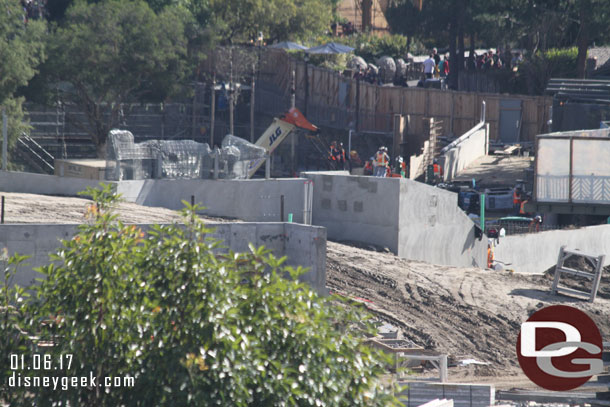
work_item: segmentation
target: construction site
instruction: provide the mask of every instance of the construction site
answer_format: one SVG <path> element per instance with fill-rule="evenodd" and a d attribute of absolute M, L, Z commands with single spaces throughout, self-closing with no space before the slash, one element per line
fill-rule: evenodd
<path fill-rule="evenodd" d="M 19 274 L 16 283 L 27 287 L 38 275 L 32 268 L 48 263 L 48 254 L 75 233 L 89 200 L 77 197 L 78 192 L 106 181 L 125 199 L 117 210 L 121 221 L 143 226 L 177 221 L 184 201 L 204 206 L 199 215 L 216 229 L 215 235 L 236 252 L 248 250 L 248 244 L 263 245 L 292 264 L 310 268 L 302 278 L 322 295 L 337 295 L 364 304 L 379 322 L 379 334 L 370 343 L 394 355 L 397 365 L 409 367 L 409 373 L 387 372 L 406 385 L 404 405 L 417 406 L 439 399 L 452 400 L 454 406 L 526 405 L 545 404 L 610 406 L 610 374 L 602 373 L 574 393 L 546 392 L 531 382 L 518 365 L 516 347 L 521 325 L 535 311 L 551 305 L 569 305 L 587 313 L 599 327 L 603 339 L 610 338 L 610 279 L 605 258 L 610 256 L 610 165 L 605 158 L 610 152 L 610 129 L 604 127 L 604 117 L 577 129 L 560 127 L 572 113 L 553 110 L 558 98 L 574 95 L 610 104 L 610 81 L 579 83 L 570 80 L 553 82 L 547 95 L 532 97 L 373 85 L 295 60 L 282 50 L 266 50 L 259 55 L 261 69 L 240 89 L 239 101 L 232 102 L 234 83 L 198 84 L 192 104 L 144 111 L 141 106 L 125 107 L 124 125 L 108 134 L 105 157 L 93 157 L 94 148 L 69 123 L 83 112 L 35 107 L 30 112 L 33 129 L 17 146 L 25 171 L 0 170 L 1 219 L 0 248 L 32 256 L 27 270 Z M 380 146 L 387 146 L 390 160 L 387 178 L 365 175 L 365 162 L 373 160 Z M 344 165 L 328 159 L 332 142 L 343 143 L 351 159 Z M 217 111 L 221 99 L 229 96 L 228 111 Z"/>

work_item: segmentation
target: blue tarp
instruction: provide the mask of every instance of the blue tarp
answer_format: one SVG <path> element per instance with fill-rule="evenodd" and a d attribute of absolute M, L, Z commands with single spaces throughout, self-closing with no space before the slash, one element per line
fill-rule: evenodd
<path fill-rule="evenodd" d="M 268 48 L 286 49 L 291 50 L 305 50 L 308 48 L 304 46 L 297 43 L 284 41 L 279 43 L 268 46 Z"/>
<path fill-rule="evenodd" d="M 305 52 L 312 54 L 337 54 L 348 53 L 353 52 L 354 48 L 333 42 L 325 44 L 315 47 L 310 48 Z"/>

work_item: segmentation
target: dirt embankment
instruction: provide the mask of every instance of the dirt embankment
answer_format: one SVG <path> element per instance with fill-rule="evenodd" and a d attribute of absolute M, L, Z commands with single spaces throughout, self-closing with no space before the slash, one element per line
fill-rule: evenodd
<path fill-rule="evenodd" d="M 332 291 L 342 295 L 361 298 L 363 303 L 384 320 L 400 328 L 404 337 L 422 346 L 449 354 L 452 360 L 473 358 L 491 365 L 475 368 L 480 376 L 513 375 L 519 370 L 516 354 L 516 340 L 521 324 L 535 309 L 554 304 L 567 304 L 583 310 L 593 318 L 606 338 L 610 336 L 610 300 L 603 295 L 593 304 L 562 296 L 552 296 L 549 291 L 551 280 L 543 276 L 530 276 L 476 269 L 458 268 L 434 265 L 401 259 L 391 254 L 373 252 L 335 243 L 329 241 L 327 255 L 327 285 Z"/>

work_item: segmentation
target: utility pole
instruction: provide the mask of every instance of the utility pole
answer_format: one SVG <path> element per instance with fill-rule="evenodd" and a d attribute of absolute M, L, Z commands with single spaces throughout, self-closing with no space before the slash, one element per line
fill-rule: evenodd
<path fill-rule="evenodd" d="M 229 90 L 229 134 L 234 135 L 234 94 L 233 71 L 233 48 L 231 45 L 230 52 L 230 67 Z"/>
<path fill-rule="evenodd" d="M 250 141 L 254 144 L 254 130 L 255 124 L 254 126 L 255 106 L 255 83 L 256 65 L 252 63 L 252 70 L 251 89 L 250 112 Z"/>
<path fill-rule="evenodd" d="M 210 146 L 213 150 L 214 148 L 214 140 L 215 118 L 215 98 L 216 76 L 216 72 L 214 72 L 213 75 L 211 90 L 211 98 L 210 121 Z"/>
<path fill-rule="evenodd" d="M 296 171 L 296 153 L 295 155 L 296 147 L 296 135 L 294 131 L 293 134 L 290 135 L 291 139 L 291 177 Z M 291 108 L 296 108 L 296 73 L 294 68 L 292 71 L 291 98 Z"/>
<path fill-rule="evenodd" d="M 2 170 L 7 171 L 8 169 L 8 160 L 7 156 L 8 142 L 7 121 L 8 121 L 5 106 L 2 109 L 2 133 L 3 137 L 2 146 Z"/>

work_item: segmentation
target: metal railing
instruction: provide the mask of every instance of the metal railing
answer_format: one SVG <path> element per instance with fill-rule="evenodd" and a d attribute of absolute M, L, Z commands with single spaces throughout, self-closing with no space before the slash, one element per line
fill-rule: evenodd
<path fill-rule="evenodd" d="M 54 173 L 54 157 L 45 149 L 33 139 L 25 133 L 18 139 L 18 142 L 24 149 L 27 153 L 28 159 L 32 161 L 34 165 L 42 168 L 46 172 Z"/>
<path fill-rule="evenodd" d="M 610 203 L 610 176 L 601 176 L 592 174 L 587 176 L 577 175 L 570 176 L 540 175 L 537 176 L 537 186 L 536 197 L 538 202 L 563 202 L 586 203 Z"/>

